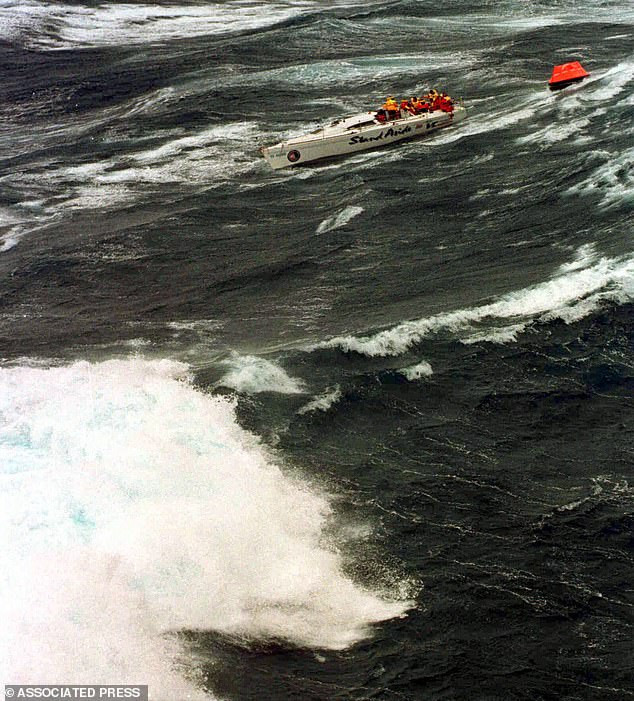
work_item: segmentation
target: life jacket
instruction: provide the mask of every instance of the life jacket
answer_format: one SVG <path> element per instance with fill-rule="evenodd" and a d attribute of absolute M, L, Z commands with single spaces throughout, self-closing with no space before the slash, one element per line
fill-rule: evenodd
<path fill-rule="evenodd" d="M 453 111 L 453 104 L 451 100 L 448 95 L 444 95 L 439 98 L 439 108 L 443 111 L 448 113 Z"/>
<path fill-rule="evenodd" d="M 383 108 L 390 112 L 398 111 L 399 107 L 396 101 L 392 99 L 392 100 L 389 99 L 384 102 Z"/>

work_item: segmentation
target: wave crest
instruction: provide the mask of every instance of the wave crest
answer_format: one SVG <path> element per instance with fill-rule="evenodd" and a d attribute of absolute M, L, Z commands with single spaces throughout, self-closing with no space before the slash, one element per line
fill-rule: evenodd
<path fill-rule="evenodd" d="M 306 484 L 285 474 L 253 435 L 236 424 L 233 402 L 196 391 L 187 378 L 187 367 L 176 362 L 135 359 L 91 364 L 82 361 L 65 367 L 20 367 L 0 369 L 0 451 L 3 459 L 2 524 L 9 536 L 2 566 L 12 607 L 4 619 L 8 629 L 1 655 L 15 684 L 72 678 L 74 682 L 136 683 L 142 677 L 161 698 L 186 698 L 196 687 L 179 674 L 179 646 L 168 633 L 182 629 L 213 630 L 250 639 L 283 639 L 297 645 L 341 649 L 368 635 L 369 625 L 404 613 L 406 602 L 387 600 L 357 584 L 344 574 L 342 555 L 324 536 L 332 517 L 329 501 Z"/>

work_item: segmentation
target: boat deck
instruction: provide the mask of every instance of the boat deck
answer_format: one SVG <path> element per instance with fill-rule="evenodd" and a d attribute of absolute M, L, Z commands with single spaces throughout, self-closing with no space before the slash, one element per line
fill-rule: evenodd
<path fill-rule="evenodd" d="M 280 143 L 285 147 L 333 138 L 340 138 L 348 134 L 352 135 L 360 133 L 366 130 L 381 127 L 389 127 L 398 128 L 402 126 L 420 123 L 447 113 L 441 110 L 423 113 L 416 115 L 410 114 L 399 119 L 381 122 L 375 118 L 375 112 L 368 112 L 340 119 L 327 126 L 304 135 L 290 138 Z"/>

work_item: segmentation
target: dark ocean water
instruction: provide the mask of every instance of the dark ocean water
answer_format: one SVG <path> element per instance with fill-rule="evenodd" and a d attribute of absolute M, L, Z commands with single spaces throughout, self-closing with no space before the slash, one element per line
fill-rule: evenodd
<path fill-rule="evenodd" d="M 3 527 L 2 683 L 147 683 L 154 700 L 592 700 L 634 699 L 634 226 L 634 11 L 628 2 L 417 2 L 413 0 L 142 3 L 0 0 L 0 452 Z M 464 99 L 468 120 L 436 137 L 295 170 L 271 171 L 256 149 L 398 96 L 421 93 L 432 85 Z M 553 64 L 579 59 L 592 75 L 582 83 L 551 94 L 546 85 Z"/>

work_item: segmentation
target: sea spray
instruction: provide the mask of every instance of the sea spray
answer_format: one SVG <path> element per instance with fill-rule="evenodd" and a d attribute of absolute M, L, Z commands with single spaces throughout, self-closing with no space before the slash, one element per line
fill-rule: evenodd
<path fill-rule="evenodd" d="M 170 634 L 181 629 L 214 630 L 254 640 L 281 639 L 300 646 L 341 649 L 367 636 L 370 624 L 403 614 L 408 603 L 385 599 L 355 584 L 343 572 L 342 556 L 324 537 L 332 516 L 328 499 L 284 473 L 256 438 L 237 425 L 232 401 L 197 391 L 188 380 L 186 366 L 172 361 L 147 361 L 140 358 L 54 367 L 14 367 L 0 369 L 0 446 L 3 474 L 1 505 L 4 532 L 8 534 L 2 568 L 10 610 L 6 609 L 2 658 L 11 682 L 148 683 L 158 699 L 196 698 L 197 671 L 190 668 L 185 679 L 179 671 L 180 647 Z"/>

